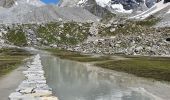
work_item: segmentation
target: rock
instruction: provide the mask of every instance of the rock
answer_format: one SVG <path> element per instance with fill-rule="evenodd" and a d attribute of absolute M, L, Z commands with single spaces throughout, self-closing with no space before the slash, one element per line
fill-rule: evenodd
<path fill-rule="evenodd" d="M 114 32 L 116 29 L 115 28 L 111 28 L 110 31 L 110 32 Z"/>
<path fill-rule="evenodd" d="M 60 100 L 56 97 L 50 96 L 52 97 L 41 97 L 40 100 Z"/>
<path fill-rule="evenodd" d="M 48 87 L 47 83 L 46 85 L 46 80 L 44 76 L 44 72 L 42 67 L 44 66 L 41 65 L 40 56 L 38 55 L 36 55 L 33 60 L 33 62 L 29 65 L 27 65 L 28 67 L 27 71 L 23 71 L 24 75 L 26 76 L 26 80 L 24 80 L 19 86 L 17 90 L 16 88 L 16 92 L 10 94 L 9 98 L 11 99 L 9 100 L 58 100 L 58 98 L 57 97 L 53 97 L 51 96 L 52 94 L 52 89 Z"/>
<path fill-rule="evenodd" d="M 72 37 L 68 34 L 66 34 L 66 37 L 68 38 Z"/>
<path fill-rule="evenodd" d="M 46 97 L 47 95 L 47 97 L 52 95 L 52 91 L 46 90 L 37 90 L 35 89 L 31 95 L 37 97 L 43 97 L 41 96 Z"/>
<path fill-rule="evenodd" d="M 140 46 L 136 48 L 135 47 L 135 51 L 136 53 L 141 51 L 143 48 L 144 47 Z"/>
<path fill-rule="evenodd" d="M 25 88 L 18 91 L 19 92 L 25 94 L 31 93 L 32 92 L 34 88 L 32 87 L 28 88 Z"/>
<path fill-rule="evenodd" d="M 64 25 L 62 24 L 58 27 L 63 28 L 64 28 Z"/>
<path fill-rule="evenodd" d="M 22 94 L 18 92 L 13 92 L 15 93 L 11 93 L 9 96 L 9 99 L 12 100 L 20 100 L 18 99 L 22 98 Z"/>

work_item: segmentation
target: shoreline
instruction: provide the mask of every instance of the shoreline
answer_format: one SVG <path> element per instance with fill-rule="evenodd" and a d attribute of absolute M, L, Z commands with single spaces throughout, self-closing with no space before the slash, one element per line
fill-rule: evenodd
<path fill-rule="evenodd" d="M 47 51 L 51 52 L 52 54 L 53 55 L 58 57 L 62 59 L 66 59 L 75 61 L 82 62 L 93 63 L 95 66 L 108 69 L 110 70 L 114 70 L 120 72 L 124 72 L 130 74 L 132 74 L 139 77 L 150 78 L 160 81 L 166 81 L 170 82 L 170 57 L 160 57 L 138 56 L 121 56 L 119 57 L 124 57 L 120 59 L 117 59 L 116 57 L 109 55 L 95 56 L 88 54 L 90 55 L 84 55 L 78 52 L 68 51 L 68 50 L 50 49 L 44 49 Z M 124 60 L 123 58 L 127 58 L 125 59 Z"/>
<path fill-rule="evenodd" d="M 0 85 L 1 83 L 0 88 L 0 94 L 1 100 L 9 100 L 8 97 L 9 96 L 11 92 L 15 91 L 15 90 L 20 82 L 24 80 L 26 78 L 22 75 L 22 71 L 25 70 L 24 66 L 19 66 L 19 67 L 5 75 L 0 78 Z"/>

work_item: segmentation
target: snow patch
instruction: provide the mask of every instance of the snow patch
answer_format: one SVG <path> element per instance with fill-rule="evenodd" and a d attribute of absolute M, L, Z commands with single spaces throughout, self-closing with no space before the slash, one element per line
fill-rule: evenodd
<path fill-rule="evenodd" d="M 78 5 L 84 4 L 89 0 L 80 0 L 78 3 Z"/>
<path fill-rule="evenodd" d="M 122 4 L 115 4 L 111 5 L 111 8 L 118 12 L 123 13 L 132 13 L 133 10 L 126 10 L 124 9 Z"/>
<path fill-rule="evenodd" d="M 110 1 L 111 3 L 111 0 L 96 0 L 96 3 L 102 7 L 106 7 L 107 6 Z"/>
<path fill-rule="evenodd" d="M 15 1 L 15 5 L 17 6 L 18 4 L 19 3 Z"/>

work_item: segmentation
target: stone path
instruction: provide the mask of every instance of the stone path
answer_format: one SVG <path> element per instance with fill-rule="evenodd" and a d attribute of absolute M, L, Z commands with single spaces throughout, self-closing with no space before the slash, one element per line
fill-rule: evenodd
<path fill-rule="evenodd" d="M 40 56 L 39 54 L 35 56 L 34 55 L 33 62 L 32 62 L 26 66 L 29 68 L 25 71 L 23 71 L 24 76 L 25 74 L 26 80 L 23 81 L 16 90 L 16 91 L 10 94 L 9 97 L 10 100 L 58 100 L 58 98 L 53 96 L 52 95 L 52 89 L 48 87 L 48 85 L 46 83 L 46 78 L 44 77 L 44 73 L 42 64 L 41 63 Z"/>

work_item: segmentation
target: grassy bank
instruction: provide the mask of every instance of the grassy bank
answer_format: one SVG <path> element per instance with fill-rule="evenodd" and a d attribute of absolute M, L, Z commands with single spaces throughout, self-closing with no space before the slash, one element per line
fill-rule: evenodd
<path fill-rule="evenodd" d="M 65 50 L 61 49 L 63 50 L 57 49 L 44 49 L 46 50 L 53 53 L 53 55 L 54 55 L 61 58 L 62 59 L 66 59 L 82 62 L 90 62 L 101 61 L 110 60 L 110 57 L 106 56 L 99 57 L 91 56 L 93 55 L 82 54 L 78 52 L 69 51 Z"/>
<path fill-rule="evenodd" d="M 127 60 L 108 61 L 100 63 L 97 63 L 94 65 L 99 66 L 104 68 L 113 69 L 111 70 L 121 71 L 136 75 L 137 76 L 143 77 L 156 79 L 159 80 L 170 81 L 170 58 L 153 58 L 147 57 L 143 57 L 141 58 L 131 58 Z"/>
<path fill-rule="evenodd" d="M 129 58 L 127 59 L 123 59 L 121 60 L 115 59 L 110 56 L 100 56 L 96 57 L 89 55 L 85 55 L 75 52 L 68 51 L 64 50 L 54 49 L 45 49 L 48 51 L 52 52 L 53 54 L 54 55 L 59 57 L 63 59 L 67 59 L 82 62 L 95 62 L 95 65 L 100 67 L 105 68 L 122 72 L 124 72 L 136 75 L 137 76 L 143 77 L 156 79 L 157 80 L 170 81 L 170 58 L 156 57 L 130 57 L 126 56 L 125 58 Z"/>
<path fill-rule="evenodd" d="M 30 54 L 30 53 L 24 50 L 13 48 L 9 48 L 7 49 L 0 49 L 0 78 L 3 74 L 4 75 L 11 71 L 15 69 L 21 64 L 22 64 L 24 59 L 32 54 Z"/>

